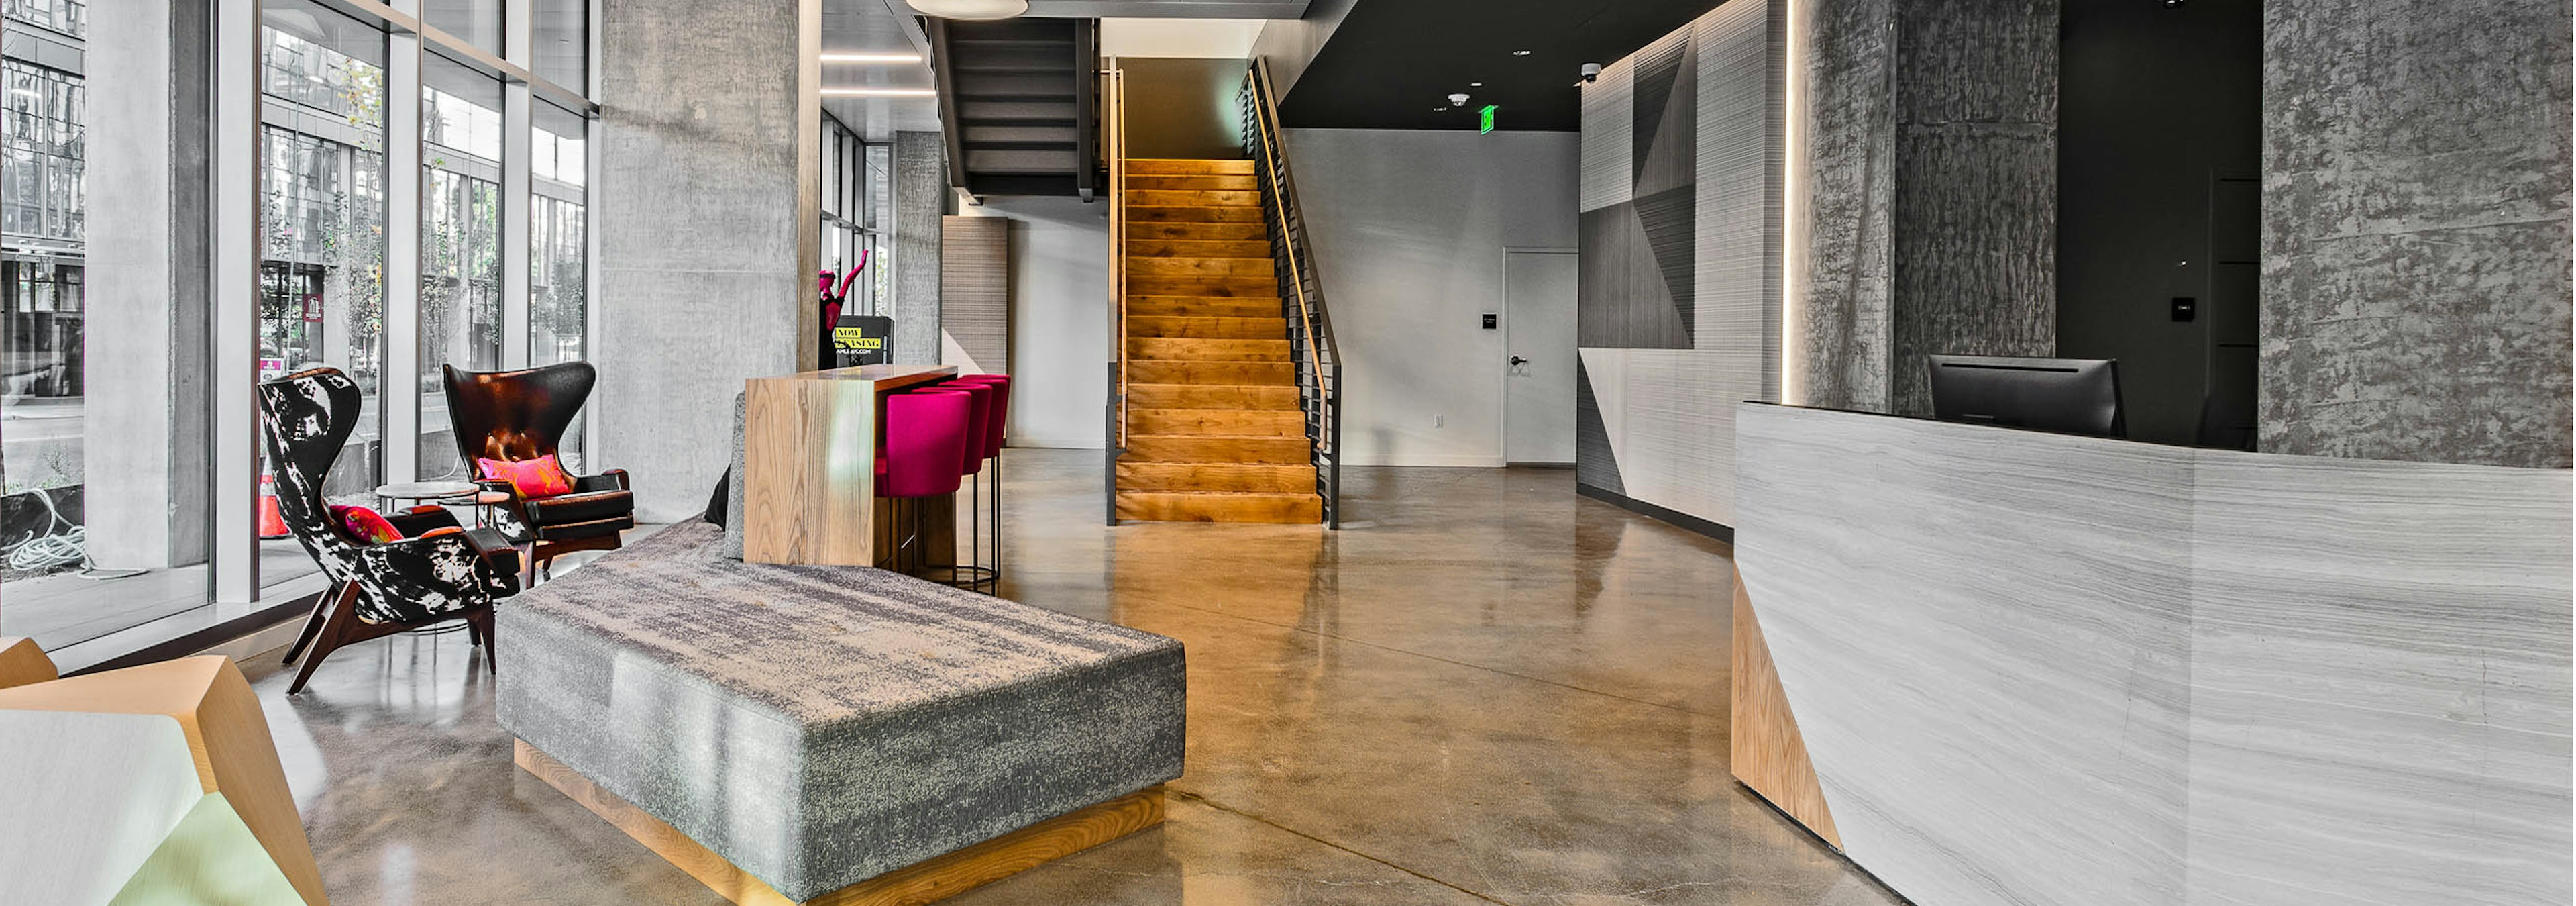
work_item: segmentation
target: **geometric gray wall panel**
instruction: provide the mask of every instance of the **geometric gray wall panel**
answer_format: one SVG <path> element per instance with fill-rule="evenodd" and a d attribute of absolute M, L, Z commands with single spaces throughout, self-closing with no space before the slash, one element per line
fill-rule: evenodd
<path fill-rule="evenodd" d="M 1847 854 L 1922 906 L 1985 904 L 2543 904 L 2569 900 L 2570 790 L 2571 477 L 2570 472 L 2240 453 L 1750 404 L 1739 413 L 1737 563 Z"/>
<path fill-rule="evenodd" d="M 2265 5 L 2263 99 L 2264 166 L 2260 442 L 2264 450 L 2365 458 L 2561 467 L 2571 466 L 2570 253 L 2570 8 L 2557 0 L 2513 0 L 2393 9 L 2372 0 L 2303 0 Z"/>
<path fill-rule="evenodd" d="M 1597 82 L 1583 86 L 1583 174 L 1578 344 L 1582 351 L 1577 481 L 1725 526 L 1733 521 L 1733 404 L 1743 400 L 1776 398 L 1778 391 L 1783 18 L 1784 0 L 1735 0 L 1606 68 Z"/>
<path fill-rule="evenodd" d="M 1577 320 L 1578 346 L 1604 348 L 1691 348 L 1691 333 L 1675 297 L 1673 277 L 1660 260 L 1635 202 L 1624 202 L 1578 215 L 1579 242 Z M 1667 200 L 1690 189 L 1685 187 L 1665 196 Z M 1680 284 L 1686 294 L 1689 283 Z"/>
<path fill-rule="evenodd" d="M 1594 395 L 1592 379 L 1577 357 L 1577 477 L 1578 483 L 1625 495 L 1625 488 L 1620 476 L 1615 450 L 1610 444 L 1603 422 L 1599 403 Z"/>

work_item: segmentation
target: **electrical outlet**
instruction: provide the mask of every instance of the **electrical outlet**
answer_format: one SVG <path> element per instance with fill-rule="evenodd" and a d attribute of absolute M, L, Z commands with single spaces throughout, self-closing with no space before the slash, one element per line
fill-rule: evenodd
<path fill-rule="evenodd" d="M 1434 428 L 1445 428 L 1445 414 L 1435 414 L 1432 421 Z"/>

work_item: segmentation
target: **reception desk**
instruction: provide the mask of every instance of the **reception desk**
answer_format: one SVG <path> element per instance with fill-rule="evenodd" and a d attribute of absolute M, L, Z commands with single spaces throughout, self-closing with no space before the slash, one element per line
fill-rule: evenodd
<path fill-rule="evenodd" d="M 1734 768 L 1739 779 L 1921 906 L 1985 904 L 2565 904 L 2571 897 L 2570 472 L 2339 459 L 2209 450 L 1748 403 L 1739 408 Z"/>
<path fill-rule="evenodd" d="M 754 563 L 905 567 L 889 561 L 897 540 L 894 502 L 876 498 L 874 464 L 881 397 L 888 392 L 947 379 L 958 372 L 955 366 L 873 365 L 748 380 L 745 389 L 742 451 L 743 559 Z M 904 503 L 921 509 L 920 544 L 914 559 L 953 563 L 953 496 Z"/>

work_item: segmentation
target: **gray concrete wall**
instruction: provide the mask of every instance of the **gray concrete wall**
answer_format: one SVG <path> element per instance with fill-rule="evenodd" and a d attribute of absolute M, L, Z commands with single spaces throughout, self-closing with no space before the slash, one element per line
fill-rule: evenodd
<path fill-rule="evenodd" d="M 1803 6 L 1804 98 L 1796 111 L 1805 139 L 1792 152 L 1793 182 L 1804 185 L 1806 212 L 1789 226 L 1801 239 L 1791 369 L 1782 379 L 1791 399 L 1806 404 L 1917 415 L 1931 411 L 1923 356 L 1933 353 L 2048 355 L 2054 350 L 2056 313 L 2054 269 L 2058 0 L 1989 3 L 1958 0 L 1869 0 L 1837 4 L 1809 1 Z"/>
<path fill-rule="evenodd" d="M 819 201 L 814 171 L 820 113 L 812 51 L 819 41 L 820 0 L 743 0 L 713 5 L 681 0 L 608 0 L 604 14 L 601 139 L 604 171 L 594 196 L 601 262 L 599 365 L 602 379 L 593 399 L 600 466 L 630 471 L 641 521 L 673 521 L 698 513 L 730 459 L 731 403 L 746 378 L 790 373 L 813 345 L 805 332 L 816 318 L 811 292 Z"/>
<path fill-rule="evenodd" d="M 952 191 L 948 186 L 944 139 L 938 132 L 899 132 L 894 146 L 894 294 L 887 312 L 894 320 L 892 360 L 901 364 L 940 364 L 942 351 L 940 286 L 942 221 Z"/>
<path fill-rule="evenodd" d="M 1792 216 L 1786 226 L 1800 255 L 1791 283 L 1798 302 L 1786 312 L 1789 373 L 1782 376 L 1784 399 L 1806 405 L 1887 412 L 1890 389 L 1892 260 L 1890 227 L 1895 179 L 1894 0 L 1823 3 L 1796 0 L 1808 13 L 1788 40 L 1803 46 L 1804 102 L 1785 114 L 1799 119 L 1798 133 L 1811 138 L 1791 149 L 1788 165 L 1803 186 L 1790 204 L 1804 204 L 1804 216 Z"/>
<path fill-rule="evenodd" d="M 2463 4 L 2374 0 L 2273 0 L 2265 13 L 2260 445 L 2266 452 L 2544 467 L 2570 466 L 2570 10 L 2564 3 L 2524 0 Z"/>
<path fill-rule="evenodd" d="M 1927 417 L 1931 411 L 1926 354 L 2052 355 L 2056 337 L 2055 253 L 2057 176 L 2058 0 L 1902 0 L 1898 15 L 1893 228 L 1892 412 Z"/>
<path fill-rule="evenodd" d="M 206 260 L 207 183 L 204 4 L 169 4 L 119 19 L 116 39 L 89 42 L 84 60 L 87 82 L 86 236 L 87 312 L 83 462 L 87 548 L 97 565 L 110 568 L 162 568 L 204 561 L 207 529 L 205 387 L 207 288 L 200 262 Z"/>

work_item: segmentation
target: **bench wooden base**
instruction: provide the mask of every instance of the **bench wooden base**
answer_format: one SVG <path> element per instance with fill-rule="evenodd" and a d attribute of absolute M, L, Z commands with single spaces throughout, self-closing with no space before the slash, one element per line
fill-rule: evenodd
<path fill-rule="evenodd" d="M 793 901 L 676 829 L 609 792 L 522 740 L 514 740 L 514 762 L 522 769 L 573 799 L 728 899 L 742 906 L 915 906 L 943 899 L 1164 822 L 1164 790 L 1157 786 L 1055 818 L 803 901 Z"/>

